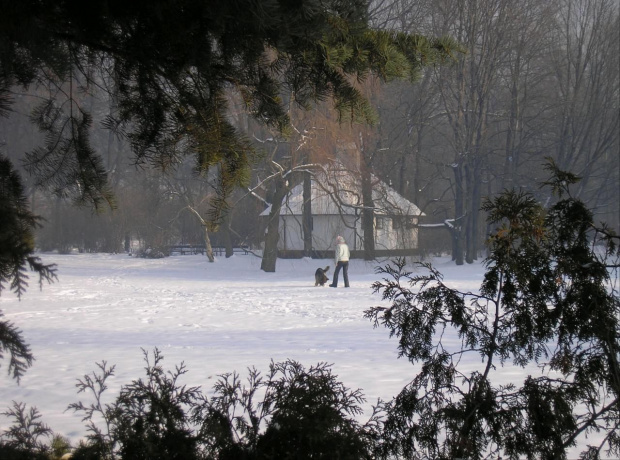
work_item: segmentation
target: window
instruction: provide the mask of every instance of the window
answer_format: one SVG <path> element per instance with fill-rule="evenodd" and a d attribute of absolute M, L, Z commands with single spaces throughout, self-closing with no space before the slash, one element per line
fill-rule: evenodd
<path fill-rule="evenodd" d="M 415 217 L 411 216 L 392 216 L 392 226 L 395 230 L 403 228 L 410 229 L 414 228 L 417 226 Z"/>

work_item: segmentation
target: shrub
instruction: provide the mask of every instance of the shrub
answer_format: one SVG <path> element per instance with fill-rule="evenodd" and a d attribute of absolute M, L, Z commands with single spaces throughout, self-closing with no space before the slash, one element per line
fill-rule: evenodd
<path fill-rule="evenodd" d="M 134 459 L 286 459 L 321 458 L 359 459 L 370 458 L 378 435 L 379 418 L 376 411 L 365 425 L 360 425 L 353 417 L 362 413 L 359 404 L 365 400 L 359 390 L 351 391 L 336 379 L 329 364 L 320 363 L 307 369 L 295 361 L 272 363 L 265 378 L 255 369 L 250 369 L 247 383 L 243 384 L 236 373 L 222 375 L 215 384 L 213 398 L 206 398 L 197 387 L 186 387 L 178 382 L 186 370 L 183 364 L 172 371 L 165 371 L 161 365 L 164 356 L 155 348 L 152 359 L 145 351 L 146 379 L 138 379 L 122 387 L 119 395 L 112 404 L 102 404 L 102 396 L 107 388 L 106 381 L 115 371 L 104 362 L 98 365 L 100 372 L 85 376 L 78 383 L 79 391 L 89 393 L 95 400 L 89 405 L 79 402 L 69 406 L 72 410 L 83 413 L 89 432 L 86 442 L 77 448 L 73 458 L 81 460 L 123 458 Z M 94 421 L 99 418 L 103 420 L 103 428 Z"/>

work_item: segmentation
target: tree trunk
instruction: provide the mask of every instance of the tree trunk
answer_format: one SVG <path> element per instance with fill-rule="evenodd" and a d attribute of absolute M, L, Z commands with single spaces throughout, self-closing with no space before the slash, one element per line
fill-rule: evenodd
<path fill-rule="evenodd" d="M 374 202 L 372 198 L 372 186 L 370 170 L 366 167 L 362 167 L 361 176 L 363 209 L 362 214 L 362 220 L 364 244 L 364 260 L 370 261 L 375 259 L 376 254 L 375 251 L 374 228 Z"/>
<path fill-rule="evenodd" d="M 204 235 L 205 245 L 206 255 L 210 263 L 212 263 L 215 261 L 214 258 L 213 250 L 211 244 L 209 233 L 208 229 L 206 225 L 204 225 Z"/>
<path fill-rule="evenodd" d="M 302 225 L 304 244 L 304 257 L 312 257 L 312 239 L 313 221 L 312 214 L 311 191 L 311 176 L 310 172 L 306 171 L 303 174 L 303 210 Z"/>
<path fill-rule="evenodd" d="M 193 214 L 194 214 L 204 228 L 205 252 L 209 262 L 214 262 L 214 256 L 209 234 L 209 224 L 200 214 L 190 203 L 188 198 L 185 194 L 184 197 L 187 205 L 187 209 Z"/>
<path fill-rule="evenodd" d="M 500 190 L 511 189 L 515 186 L 517 177 L 516 176 L 518 162 L 517 137 L 520 119 L 519 88 L 518 84 L 520 75 L 520 54 L 517 54 L 512 77 L 513 79 L 510 94 L 510 112 L 506 136 L 505 151 L 504 172 L 502 177 Z"/>
<path fill-rule="evenodd" d="M 465 221 L 466 228 L 465 232 L 466 236 L 466 248 L 465 261 L 470 264 L 477 260 L 478 256 L 478 240 L 480 220 L 479 217 L 479 211 L 481 203 L 481 189 L 480 185 L 482 180 L 480 166 L 481 161 L 477 158 L 473 158 L 473 163 L 466 168 L 467 184 L 467 215 Z"/>
<path fill-rule="evenodd" d="M 267 233 L 265 237 L 265 242 L 263 256 L 261 264 L 261 270 L 268 272 L 275 272 L 278 252 L 279 230 L 280 213 L 283 200 L 288 190 L 284 178 L 278 177 L 275 181 L 275 190 L 272 201 L 267 228 Z"/>
<path fill-rule="evenodd" d="M 223 240 L 225 249 L 225 253 L 226 259 L 230 257 L 234 254 L 232 238 L 230 224 L 231 226 L 231 211 L 229 208 L 225 213 L 222 219 L 222 223 L 220 228 L 222 232 Z"/>
<path fill-rule="evenodd" d="M 462 164 L 458 164 L 453 167 L 455 178 L 455 214 L 454 225 L 451 231 L 452 235 L 452 257 L 457 265 L 463 265 L 464 261 L 464 257 L 462 232 L 464 208 L 464 195 L 462 171 Z"/>

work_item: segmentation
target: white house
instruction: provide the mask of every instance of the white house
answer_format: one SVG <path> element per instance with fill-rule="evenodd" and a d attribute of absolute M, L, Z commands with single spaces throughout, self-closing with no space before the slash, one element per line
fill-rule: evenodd
<path fill-rule="evenodd" d="M 311 185 L 312 247 L 313 251 L 329 251 L 334 249 L 336 236 L 340 235 L 344 237 L 351 250 L 364 250 L 362 222 L 362 202 L 361 179 L 346 171 L 336 171 L 332 169 L 313 177 Z M 417 206 L 407 200 L 385 183 L 372 176 L 372 190 L 374 205 L 374 220 L 375 248 L 378 254 L 387 251 L 415 250 L 418 246 L 418 218 L 424 215 Z M 280 236 L 278 249 L 282 252 L 293 251 L 300 251 L 304 249 L 302 218 L 303 214 L 303 183 L 293 188 L 283 200 L 280 218 L 279 232 Z M 270 205 L 260 216 L 268 216 L 271 209 Z"/>

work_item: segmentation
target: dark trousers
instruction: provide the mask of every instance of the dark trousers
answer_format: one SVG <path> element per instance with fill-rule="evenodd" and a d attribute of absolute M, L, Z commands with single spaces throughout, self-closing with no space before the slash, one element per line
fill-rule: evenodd
<path fill-rule="evenodd" d="M 338 278 L 341 268 L 343 272 L 343 276 L 345 287 L 349 287 L 348 270 L 349 261 L 339 261 L 336 266 L 335 272 L 333 278 L 332 284 L 333 286 L 337 286 L 338 282 Z"/>

